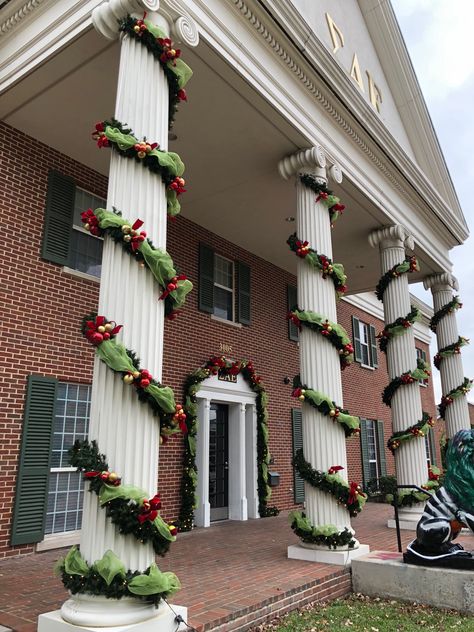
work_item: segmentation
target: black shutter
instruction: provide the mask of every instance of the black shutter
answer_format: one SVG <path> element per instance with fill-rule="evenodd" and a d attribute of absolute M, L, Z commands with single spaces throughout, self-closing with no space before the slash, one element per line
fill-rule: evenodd
<path fill-rule="evenodd" d="M 430 450 L 430 459 L 431 465 L 436 466 L 437 464 L 436 443 L 435 432 L 434 428 L 431 428 L 428 434 L 428 438 Z"/>
<path fill-rule="evenodd" d="M 386 459 L 384 433 L 384 423 L 381 419 L 376 422 L 377 432 L 378 453 L 379 459 L 379 466 L 380 476 L 387 476 Z"/>
<path fill-rule="evenodd" d="M 213 250 L 204 244 L 200 243 L 199 246 L 199 310 L 209 313 L 213 313 L 214 307 L 214 254 Z"/>
<path fill-rule="evenodd" d="M 298 450 L 303 448 L 302 416 L 302 411 L 298 408 L 294 408 L 292 411 L 292 426 L 293 448 L 293 455 L 295 455 Z M 303 503 L 305 499 L 304 481 L 298 473 L 294 469 L 294 499 L 295 503 Z"/>
<path fill-rule="evenodd" d="M 354 346 L 354 357 L 357 362 L 362 362 L 363 360 L 362 356 L 360 338 L 359 319 L 353 316 L 352 319 L 353 336 Z"/>
<path fill-rule="evenodd" d="M 288 311 L 292 310 L 293 308 L 297 306 L 297 287 L 288 285 L 287 288 L 287 307 Z M 297 326 L 290 320 L 288 320 L 288 335 L 290 340 L 298 342 L 299 338 L 299 331 Z"/>
<path fill-rule="evenodd" d="M 369 331 L 369 335 L 371 364 L 372 367 L 376 368 L 378 367 L 377 348 L 376 332 L 375 328 L 371 325 L 368 326 Z"/>
<path fill-rule="evenodd" d="M 41 257 L 51 262 L 63 265 L 68 265 L 72 230 L 75 195 L 75 184 L 73 179 L 56 171 L 50 171 L 48 175 L 48 186 L 46 200 Z"/>
<path fill-rule="evenodd" d="M 30 375 L 28 379 L 23 426 L 21 447 L 16 486 L 16 496 L 13 517 L 11 536 L 11 545 L 17 545 L 37 542 L 43 539 L 49 479 L 51 452 L 51 445 L 56 398 L 57 380 L 53 378 Z"/>
<path fill-rule="evenodd" d="M 251 281 L 250 267 L 240 261 L 236 262 L 237 274 L 237 321 L 242 324 L 246 325 L 250 325 L 251 313 L 250 289 Z"/>
<path fill-rule="evenodd" d="M 367 484 L 370 479 L 370 472 L 369 457 L 368 448 L 367 425 L 367 420 L 362 418 L 360 420 L 360 430 L 361 452 L 362 460 L 363 482 L 363 486 L 365 490 Z"/>

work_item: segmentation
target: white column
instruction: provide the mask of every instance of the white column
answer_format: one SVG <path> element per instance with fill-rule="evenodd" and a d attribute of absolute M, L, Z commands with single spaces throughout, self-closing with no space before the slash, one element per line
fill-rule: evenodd
<path fill-rule="evenodd" d="M 286 178 L 296 173 L 297 217 L 297 234 L 299 239 L 308 241 L 311 247 L 319 253 L 332 258 L 331 228 L 327 207 L 315 201 L 316 194 L 300 182 L 299 176 L 304 173 L 311 173 L 322 183 L 327 183 L 325 154 L 321 147 L 318 146 L 285 159 L 279 164 L 280 174 Z M 309 388 L 322 392 L 341 406 L 343 399 L 339 356 L 336 349 L 317 333 L 303 328 L 300 335 L 300 371 L 302 383 Z M 341 465 L 344 469 L 339 473 L 347 480 L 346 441 L 343 427 L 313 408 L 309 404 L 303 403 L 303 449 L 305 458 L 315 469 L 326 471 L 332 466 Z M 330 279 L 324 279 L 320 273 L 302 259 L 298 258 L 297 271 L 298 305 L 300 309 L 313 311 L 323 315 L 333 322 L 337 322 L 336 297 L 333 284 Z M 305 483 L 306 515 L 313 526 L 334 525 L 340 530 L 351 529 L 350 514 L 330 495 L 322 492 Z M 290 547 L 289 556 L 302 558 L 297 547 Z M 343 178 L 338 169 L 332 169 L 339 183 Z M 342 557 L 340 562 L 330 559 L 335 563 L 344 563 Z M 314 555 L 310 557 L 319 562 Z"/>
<path fill-rule="evenodd" d="M 246 476 L 245 447 L 245 403 L 239 403 L 229 406 L 229 518 L 233 520 L 247 520 Z"/>
<path fill-rule="evenodd" d="M 209 480 L 209 453 L 210 431 L 210 399 L 198 399 L 198 424 L 197 441 L 196 462 L 198 474 L 197 492 L 198 500 L 195 517 L 196 526 L 205 527 L 210 526 Z"/>
<path fill-rule="evenodd" d="M 424 289 L 432 289 L 434 312 L 438 311 L 453 300 L 453 290 L 459 291 L 457 279 L 448 272 L 428 276 L 424 281 Z M 447 395 L 451 391 L 462 384 L 465 376 L 461 354 L 455 354 L 442 359 L 440 366 L 440 375 L 443 395 Z M 463 396 L 453 400 L 453 403 L 446 408 L 445 418 L 447 438 L 452 438 L 457 431 L 463 429 L 470 429 L 470 422 L 467 398 Z M 436 329 L 437 346 L 439 350 L 458 341 L 459 335 L 457 324 L 456 311 L 454 310 L 440 320 Z"/>
<path fill-rule="evenodd" d="M 398 484 L 414 484 L 420 486 L 426 483 L 428 476 L 425 443 L 423 439 L 415 439 L 402 444 L 395 452 L 396 471 Z M 375 231 L 370 235 L 369 240 L 372 247 L 379 246 L 382 274 L 404 261 L 406 256 L 405 246 L 412 250 L 414 246 L 413 239 L 404 228 L 398 224 Z M 419 384 L 416 380 L 413 384 L 400 386 L 394 395 L 391 404 L 392 424 L 394 432 L 404 430 L 422 419 L 422 408 Z M 408 371 L 413 371 L 417 365 L 415 342 L 413 328 L 408 328 L 402 336 L 393 337 L 388 344 L 386 356 L 390 381 Z M 411 308 L 407 273 L 392 280 L 385 291 L 383 298 L 385 324 L 391 323 L 409 313 Z M 400 509 L 400 518 L 405 528 L 414 528 L 420 516 L 421 505 Z"/>
<path fill-rule="evenodd" d="M 258 507 L 259 503 L 258 498 L 258 483 L 257 460 L 257 427 L 256 408 L 255 404 L 248 404 L 246 408 L 245 428 L 246 460 L 246 486 L 247 508 L 248 518 L 258 518 L 259 514 Z"/>

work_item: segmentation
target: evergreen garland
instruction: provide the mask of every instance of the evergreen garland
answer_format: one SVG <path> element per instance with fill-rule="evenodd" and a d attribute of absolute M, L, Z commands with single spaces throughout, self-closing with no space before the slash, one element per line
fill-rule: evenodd
<path fill-rule="evenodd" d="M 352 363 L 354 359 L 353 352 L 354 350 L 346 331 L 340 324 L 331 322 L 314 312 L 300 310 L 296 307 L 288 313 L 288 318 L 301 330 L 302 326 L 306 327 L 320 334 L 334 346 L 339 355 L 341 370 L 343 370 Z"/>
<path fill-rule="evenodd" d="M 302 541 L 306 543 L 324 546 L 330 549 L 335 549 L 339 547 L 346 547 L 350 549 L 354 548 L 356 542 L 351 531 L 346 527 L 340 532 L 336 526 L 332 525 L 312 526 L 309 521 L 304 512 L 293 511 L 289 513 L 290 524 L 293 531 Z"/>
<path fill-rule="evenodd" d="M 407 507 L 426 502 L 428 497 L 427 494 L 421 492 L 414 489 L 412 490 L 403 489 L 398 491 L 397 495 L 389 493 L 385 497 L 385 501 L 389 503 L 393 506 L 397 505 L 399 507 Z M 431 467 L 430 470 L 430 478 L 424 485 L 420 486 L 428 492 L 435 491 L 439 486 L 439 474 L 434 473 L 435 470 L 439 472 L 438 468 Z"/>
<path fill-rule="evenodd" d="M 388 439 L 387 446 L 392 453 L 399 448 L 401 444 L 414 438 L 419 437 L 425 437 L 435 423 L 433 419 L 427 412 L 423 412 L 422 419 L 415 424 L 401 431 L 396 432 Z"/>
<path fill-rule="evenodd" d="M 118 529 L 120 534 L 124 535 L 131 534 L 137 540 L 144 544 L 150 542 L 157 555 L 164 556 L 169 549 L 170 544 L 176 539 L 173 534 L 176 528 L 172 525 L 167 525 L 159 516 L 155 516 L 153 520 L 147 519 L 141 522 L 139 516 L 144 513 L 143 502 L 147 500 L 145 495 L 138 501 L 133 497 L 138 490 L 134 487 L 132 495 L 128 493 L 128 488 L 124 488 L 123 497 L 113 498 L 104 503 L 101 502 L 101 507 L 105 508 L 107 516 Z M 88 440 L 81 441 L 77 440 L 68 452 L 70 464 L 84 474 L 84 479 L 90 483 L 89 491 L 94 493 L 100 498 L 106 486 L 116 487 L 116 493 L 121 485 L 121 481 L 114 472 L 109 473 L 106 456 L 100 453 L 96 441 L 89 442 Z"/>
<path fill-rule="evenodd" d="M 342 213 L 346 206 L 340 203 L 340 199 L 334 195 L 333 191 L 328 188 L 326 184 L 319 182 L 317 178 L 310 174 L 303 174 L 299 176 L 302 184 L 317 194 L 316 202 L 320 202 L 328 208 L 330 222 L 332 227 Z"/>
<path fill-rule="evenodd" d="M 459 296 L 455 295 L 451 301 L 446 304 L 436 312 L 433 316 L 430 321 L 430 328 L 435 334 L 438 325 L 441 320 L 447 315 L 454 312 L 456 310 L 462 308 L 463 305 L 460 301 Z"/>
<path fill-rule="evenodd" d="M 390 408 L 392 399 L 399 387 L 411 384 L 419 380 L 425 380 L 431 375 L 427 363 L 420 358 L 417 359 L 417 367 L 415 370 L 406 372 L 392 380 L 385 388 L 382 395 L 382 401 Z"/>
<path fill-rule="evenodd" d="M 196 505 L 197 470 L 195 461 L 196 451 L 197 421 L 197 394 L 200 388 L 200 384 L 211 375 L 237 375 L 241 373 L 243 377 L 256 394 L 257 438 L 257 456 L 259 512 L 260 517 L 276 516 L 279 512 L 278 508 L 267 504 L 271 495 L 271 489 L 268 484 L 268 467 L 270 460 L 270 454 L 268 450 L 268 397 L 259 377 L 250 361 L 233 362 L 222 356 L 212 356 L 205 365 L 188 375 L 184 387 L 184 408 L 186 415 L 187 434 L 184 446 L 183 463 L 183 472 L 181 484 L 181 506 L 178 522 L 180 531 L 190 531 L 193 527 L 194 512 Z"/>
<path fill-rule="evenodd" d="M 440 403 L 438 407 L 440 417 L 444 419 L 447 407 L 452 404 L 454 400 L 462 396 L 467 394 L 471 389 L 473 380 L 465 377 L 463 383 L 457 387 L 453 388 L 447 395 L 443 395 Z"/>
<path fill-rule="evenodd" d="M 383 301 L 383 296 L 388 286 L 393 280 L 393 279 L 398 277 L 405 273 L 409 273 L 420 270 L 418 262 L 415 256 L 407 256 L 404 261 L 394 266 L 381 277 L 376 287 L 375 291 L 377 298 L 381 301 Z"/>
<path fill-rule="evenodd" d="M 320 471 L 313 468 L 309 462 L 305 460 L 302 449 L 299 449 L 293 458 L 293 465 L 297 472 L 303 480 L 313 487 L 333 496 L 339 504 L 345 507 L 349 513 L 351 517 L 355 517 L 362 509 L 366 501 L 366 496 L 362 491 L 361 487 L 357 483 L 353 483 L 348 484 L 337 472 L 343 469 L 341 466 L 335 466 L 326 472 Z"/>
<path fill-rule="evenodd" d="M 442 348 L 437 353 L 434 357 L 434 364 L 437 369 L 440 370 L 441 363 L 444 358 L 451 356 L 456 355 L 461 353 L 461 347 L 465 346 L 469 344 L 469 339 L 459 336 L 457 342 L 453 343 Z"/>
<path fill-rule="evenodd" d="M 334 263 L 327 255 L 318 254 L 317 251 L 310 247 L 308 241 L 300 241 L 295 233 L 286 240 L 290 248 L 299 257 L 303 259 L 314 268 L 320 271 L 324 279 L 330 277 L 334 284 L 336 293 L 339 298 L 347 291 L 347 286 L 345 285 L 347 278 L 342 264 Z"/>
<path fill-rule="evenodd" d="M 401 335 L 415 323 L 421 319 L 421 312 L 417 307 L 411 306 L 411 311 L 404 317 L 399 317 L 393 322 L 385 326 L 381 333 L 377 335 L 380 350 L 386 353 L 389 340 L 394 337 Z"/>

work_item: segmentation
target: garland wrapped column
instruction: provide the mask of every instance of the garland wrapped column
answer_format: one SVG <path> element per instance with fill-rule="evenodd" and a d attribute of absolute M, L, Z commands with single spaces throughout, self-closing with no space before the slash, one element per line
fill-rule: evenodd
<path fill-rule="evenodd" d="M 385 323 L 388 325 L 409 314 L 411 309 L 407 273 L 418 268 L 415 258 L 406 257 L 405 247 L 413 250 L 414 244 L 413 239 L 402 225 L 393 225 L 373 232 L 369 237 L 371 247 L 379 246 L 382 272 L 383 274 L 376 291 L 378 298 L 383 301 Z M 393 429 L 395 433 L 405 430 L 423 418 L 419 385 L 417 379 L 403 379 L 404 375 L 416 371 L 417 361 L 413 327 L 407 327 L 403 335 L 391 337 L 386 348 L 388 372 L 392 384 L 399 377 L 403 382 L 403 387 L 395 389 L 390 401 Z M 426 451 L 424 440 L 406 441 L 395 453 L 397 479 L 399 484 L 412 484 L 420 486 L 425 485 L 427 478 Z M 419 517 L 420 505 L 410 508 L 403 508 L 400 516 L 402 520 L 413 522 L 413 529 Z"/>
<path fill-rule="evenodd" d="M 460 337 L 457 328 L 456 312 L 462 305 L 457 296 L 453 296 L 453 292 L 459 289 L 457 279 L 449 273 L 445 272 L 427 277 L 424 281 L 424 288 L 432 290 L 434 309 L 434 315 L 430 325 L 437 338 L 438 353 L 435 359 L 440 372 L 443 398 L 440 414 L 445 417 L 447 438 L 451 438 L 458 430 L 470 428 L 468 405 L 465 391 L 469 386 L 465 381 L 461 351 L 461 347 L 468 343 L 467 339 Z M 459 396 L 452 396 L 460 390 Z"/>
<path fill-rule="evenodd" d="M 340 357 L 337 349 L 322 336 L 303 326 L 300 333 L 300 367 L 302 388 L 297 387 L 294 391 L 302 401 L 304 457 L 311 468 L 326 472 L 336 465 L 341 469 L 341 475 L 347 482 L 346 435 L 343 424 L 336 422 L 335 409 L 325 414 L 322 406 L 312 405 L 307 397 L 314 392 L 315 396 L 323 393 L 327 401 L 342 402 L 342 391 Z M 310 243 L 313 249 L 332 259 L 331 219 L 328 215 L 327 193 L 322 195 L 315 194 L 314 187 L 320 185 L 327 191 L 326 159 L 323 149 L 318 146 L 282 160 L 279 166 L 280 173 L 285 179 L 296 173 L 297 219 L 297 234 L 299 239 Z M 298 256 L 297 273 L 298 306 L 300 310 L 322 314 L 331 322 L 337 323 L 335 286 L 317 268 Z M 342 534 L 351 534 L 350 516 L 346 508 L 333 496 L 305 481 L 306 516 L 303 527 L 308 523 L 313 532 L 337 531 L 335 546 L 343 545 L 344 538 L 338 538 Z M 335 165 L 331 170 L 339 183 L 343 177 Z M 345 548 L 357 547 L 357 542 L 348 537 Z M 330 550 L 329 539 L 322 539 Z M 295 530 L 299 534 L 298 524 Z"/>

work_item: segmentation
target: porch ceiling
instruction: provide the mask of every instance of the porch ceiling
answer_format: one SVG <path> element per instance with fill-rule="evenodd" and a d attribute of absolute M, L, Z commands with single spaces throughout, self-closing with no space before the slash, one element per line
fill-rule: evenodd
<path fill-rule="evenodd" d="M 204 42 L 196 50 L 185 50 L 185 58 L 195 72 L 187 90 L 190 102 L 181 107 L 173 130 L 178 137 L 169 147 L 179 153 L 185 161 L 188 192 L 183 198 L 183 215 L 196 223 L 284 269 L 296 272 L 296 261 L 284 242 L 295 229 L 295 224 L 286 222 L 286 217 L 296 215 L 294 186 L 280 178 L 277 169 L 278 161 L 286 155 L 310 144 L 288 122 L 265 101 Z M 108 172 L 109 152 L 96 150 L 89 137 L 94 123 L 110 115 L 114 109 L 119 54 L 118 43 L 106 43 L 92 29 L 0 98 L 0 119 L 102 173 Z M 358 292 L 373 288 L 379 276 L 378 253 L 368 246 L 367 234 L 385 223 L 383 212 L 373 204 L 346 178 L 342 184 L 335 187 L 348 209 L 334 229 L 334 259 L 344 264 L 349 278 L 350 292 Z M 424 274 L 436 269 L 432 261 L 422 258 Z M 419 281 L 414 274 L 410 281 Z M 135 211 L 124 209 L 129 214 Z"/>

